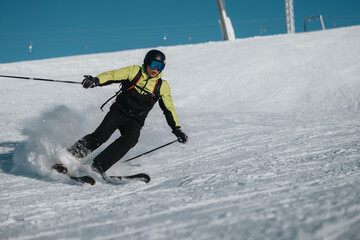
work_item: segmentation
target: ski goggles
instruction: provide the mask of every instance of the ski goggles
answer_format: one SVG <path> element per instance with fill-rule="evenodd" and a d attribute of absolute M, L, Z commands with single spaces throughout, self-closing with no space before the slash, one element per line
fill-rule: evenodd
<path fill-rule="evenodd" d="M 161 62 L 157 61 L 151 61 L 150 65 L 149 65 L 151 69 L 155 70 L 157 68 L 159 71 L 160 72 L 165 68 L 165 64 Z"/>

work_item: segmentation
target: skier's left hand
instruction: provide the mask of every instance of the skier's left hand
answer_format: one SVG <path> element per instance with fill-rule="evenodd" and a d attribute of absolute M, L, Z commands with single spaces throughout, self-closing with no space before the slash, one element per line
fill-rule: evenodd
<path fill-rule="evenodd" d="M 173 132 L 178 139 L 178 143 L 179 142 L 184 144 L 187 143 L 189 138 L 188 137 L 181 129 L 182 128 L 178 127 L 174 129 Z"/>
<path fill-rule="evenodd" d="M 93 77 L 89 75 L 85 75 L 84 77 L 85 77 L 83 81 L 82 82 L 83 87 L 87 89 L 87 88 L 91 88 L 95 87 L 99 85 L 99 79 L 97 77 Z"/>

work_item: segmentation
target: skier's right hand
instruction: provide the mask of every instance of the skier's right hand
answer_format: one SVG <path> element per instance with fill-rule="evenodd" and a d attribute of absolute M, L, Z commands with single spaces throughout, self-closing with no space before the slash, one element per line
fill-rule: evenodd
<path fill-rule="evenodd" d="M 82 82 L 83 87 L 87 89 L 87 88 L 91 88 L 95 87 L 99 85 L 99 79 L 97 77 L 93 77 L 89 75 L 85 75 L 84 77 L 85 77 L 83 81 Z"/>

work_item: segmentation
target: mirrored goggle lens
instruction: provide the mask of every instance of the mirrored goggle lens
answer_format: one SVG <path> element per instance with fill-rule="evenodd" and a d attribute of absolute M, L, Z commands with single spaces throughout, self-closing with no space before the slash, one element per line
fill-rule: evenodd
<path fill-rule="evenodd" d="M 164 63 L 156 61 L 152 61 L 150 64 L 150 68 L 154 70 L 157 68 L 160 72 L 164 69 L 165 65 Z"/>

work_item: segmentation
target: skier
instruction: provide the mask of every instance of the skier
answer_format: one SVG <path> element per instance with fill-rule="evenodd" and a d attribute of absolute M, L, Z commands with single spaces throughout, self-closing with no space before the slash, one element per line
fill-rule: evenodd
<path fill-rule="evenodd" d="M 115 83 L 122 83 L 120 94 L 117 95 L 116 100 L 111 106 L 109 111 L 97 129 L 92 133 L 85 136 L 79 140 L 72 146 L 67 149 L 73 156 L 79 159 L 85 158 L 89 154 L 108 140 L 115 130 L 120 129 L 121 136 L 112 143 L 98 155 L 93 159 L 92 169 L 98 173 L 103 174 L 113 165 L 117 162 L 132 148 L 137 144 L 140 135 L 140 131 L 148 114 L 158 100 L 161 108 L 170 127 L 180 143 L 186 144 L 188 140 L 188 136 L 181 130 L 170 93 L 170 87 L 167 81 L 161 79 L 162 73 L 165 67 L 166 59 L 165 54 L 158 50 L 151 50 L 145 55 L 143 66 L 134 65 L 111 71 L 102 73 L 96 77 L 86 76 L 82 83 L 84 88 L 92 88 L 98 86 L 103 86 Z"/>

